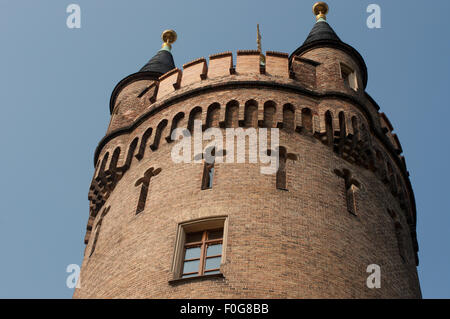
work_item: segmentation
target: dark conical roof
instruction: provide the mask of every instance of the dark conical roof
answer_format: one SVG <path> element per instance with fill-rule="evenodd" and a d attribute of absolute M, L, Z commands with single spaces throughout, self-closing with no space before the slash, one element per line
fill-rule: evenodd
<path fill-rule="evenodd" d="M 293 52 L 290 57 L 290 60 L 292 60 L 293 56 L 299 56 L 304 53 L 312 49 L 320 47 L 330 47 L 337 48 L 344 51 L 355 58 L 356 62 L 360 65 L 362 73 L 363 82 L 365 87 L 367 83 L 367 68 L 364 60 L 357 50 L 356 50 L 351 46 L 341 41 L 341 40 L 337 35 L 330 25 L 323 19 L 319 19 L 315 24 L 308 36 L 302 45 Z"/>
<path fill-rule="evenodd" d="M 172 55 L 169 50 L 164 49 L 162 49 L 158 51 L 156 55 L 151 58 L 149 62 L 142 67 L 139 72 L 149 72 L 160 73 L 160 75 L 162 75 L 171 70 L 175 68 L 175 65 L 174 60 Z"/>
<path fill-rule="evenodd" d="M 324 40 L 334 41 L 341 42 L 340 38 L 339 38 L 335 32 L 331 27 L 326 21 L 321 21 L 316 23 L 315 23 L 314 27 L 313 27 L 303 45 L 306 45 L 315 41 Z"/>

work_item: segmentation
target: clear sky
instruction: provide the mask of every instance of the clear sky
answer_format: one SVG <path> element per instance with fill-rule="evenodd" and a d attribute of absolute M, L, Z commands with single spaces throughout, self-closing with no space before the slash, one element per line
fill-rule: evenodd
<path fill-rule="evenodd" d="M 0 0 L 0 141 L 2 174 L 0 180 L 0 298 L 71 298 L 73 291 L 66 287 L 66 267 L 70 264 L 81 264 L 84 247 L 83 241 L 88 215 L 87 193 L 93 172 L 93 157 L 95 148 L 105 132 L 109 121 L 109 99 L 114 86 L 124 77 L 139 70 L 161 47 L 160 34 L 164 29 L 173 28 L 178 32 L 178 40 L 172 48 L 177 67 L 194 59 L 223 51 L 256 48 L 256 23 L 260 24 L 263 49 L 290 53 L 300 46 L 313 26 L 312 0 L 269 1 L 243 0 L 197 0 L 193 1 L 103 0 Z M 389 117 L 402 143 L 416 198 L 418 215 L 419 273 L 423 296 L 427 298 L 450 298 L 450 274 L 449 143 L 450 42 L 448 20 L 450 0 L 423 1 L 353 0 L 340 1 L 328 0 L 331 9 L 327 20 L 340 37 L 359 51 L 367 63 L 369 74 L 367 90 Z M 69 29 L 66 25 L 66 8 L 71 2 L 81 6 L 81 29 Z M 366 8 L 371 2 L 381 6 L 382 29 L 368 29 Z"/>

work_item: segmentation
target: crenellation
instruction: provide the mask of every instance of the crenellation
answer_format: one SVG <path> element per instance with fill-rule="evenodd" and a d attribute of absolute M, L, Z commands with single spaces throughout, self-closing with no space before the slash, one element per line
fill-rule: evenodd
<path fill-rule="evenodd" d="M 236 72 L 238 75 L 249 74 L 260 74 L 260 52 L 256 50 L 237 50 Z"/>
<path fill-rule="evenodd" d="M 182 76 L 182 72 L 180 69 L 176 68 L 166 73 L 159 78 L 159 83 L 157 95 L 157 100 L 161 100 L 164 96 L 169 94 L 173 92 L 178 89 L 179 89 L 181 81 Z"/>
<path fill-rule="evenodd" d="M 224 52 L 219 54 L 209 55 L 209 64 L 207 78 L 212 79 L 218 77 L 228 76 L 231 74 L 229 69 L 233 68 L 233 57 L 231 52 Z"/>
<path fill-rule="evenodd" d="M 208 69 L 207 65 L 206 60 L 205 58 L 200 58 L 183 65 L 183 73 L 181 82 L 181 86 L 184 87 L 196 82 L 198 82 L 206 78 Z"/>
<path fill-rule="evenodd" d="M 265 58 L 266 63 L 265 68 L 267 76 L 277 76 L 282 77 L 289 78 L 289 61 L 287 53 L 276 52 L 272 51 L 267 51 Z"/>
<path fill-rule="evenodd" d="M 145 101 L 149 101 L 150 103 L 151 104 L 155 102 L 156 100 L 159 86 L 159 82 L 155 81 L 148 87 L 148 89 L 142 97 L 140 98 Z"/>

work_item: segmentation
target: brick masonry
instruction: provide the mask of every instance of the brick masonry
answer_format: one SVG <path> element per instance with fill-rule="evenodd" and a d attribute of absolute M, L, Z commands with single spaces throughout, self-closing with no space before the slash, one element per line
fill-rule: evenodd
<path fill-rule="evenodd" d="M 290 69 L 287 55 L 279 53 L 267 54 L 266 72 L 261 72 L 258 55 L 240 50 L 234 67 L 232 54 L 228 52 L 210 57 L 210 64 L 204 58 L 187 64 L 185 71 L 175 70 L 157 82 L 146 80 L 132 82 L 118 92 L 107 135 L 100 143 L 96 155 L 96 169 L 90 191 L 90 214 L 85 240 L 87 244 L 81 272 L 81 288 L 75 290 L 74 298 L 421 298 L 416 266 L 416 252 L 414 199 L 403 159 L 397 150 L 402 147 L 372 100 L 365 95 L 362 80 L 358 76 L 358 92 L 346 87 L 340 76 L 340 63 L 344 63 L 360 74 L 357 64 L 344 52 L 330 48 L 316 48 L 292 60 Z M 244 124 L 246 103 L 256 104 L 257 129 L 264 125 L 265 105 L 276 105 L 271 127 L 280 127 L 280 145 L 297 156 L 296 160 L 287 159 L 287 191 L 276 189 L 276 175 L 261 175 L 260 164 L 216 164 L 213 189 L 201 190 L 203 164 L 175 164 L 169 155 L 175 142 L 169 143 L 165 140 L 171 126 L 187 127 L 192 109 L 200 107 L 203 124 L 208 127 L 208 118 L 214 118 L 213 125 L 223 127 L 228 122 L 226 108 L 232 100 L 238 104 L 237 120 Z M 175 275 L 171 272 L 178 224 L 192 219 L 228 215 L 226 257 L 221 266 L 222 278 L 197 279 L 174 284 L 169 282 Z M 360 184 L 356 193 L 357 215 L 350 214 L 347 207 L 345 181 L 334 171 L 347 169 Z M 135 215 L 141 188 L 134 185 L 151 166 L 162 171 L 151 179 L 144 212 Z M 381 265 L 381 289 L 371 289 L 366 287 L 366 267 L 371 264 Z M 94 253 L 90 256 L 97 222 L 106 206 L 110 209 L 102 221 Z M 307 108 L 312 112 L 312 130 L 306 129 L 306 121 L 301 112 Z M 395 212 L 402 231 L 399 239 L 389 211 Z M 157 127 L 167 120 L 167 125 L 158 138 Z M 399 240 L 404 244 L 404 260 L 399 253 Z M 287 103 L 293 107 L 293 117 L 288 116 Z M 326 115 L 327 110 L 331 116 L 331 134 Z M 211 107 L 215 102 L 221 107 L 213 112 Z M 153 131 L 147 139 L 143 138 L 150 127 Z M 289 122 L 292 117 L 294 130 L 288 130 Z M 341 112 L 346 126 L 338 117 Z"/>

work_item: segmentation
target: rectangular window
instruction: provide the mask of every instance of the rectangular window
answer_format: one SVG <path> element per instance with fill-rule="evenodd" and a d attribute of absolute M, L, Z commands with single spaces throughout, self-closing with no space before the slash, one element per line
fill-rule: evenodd
<path fill-rule="evenodd" d="M 203 175 L 202 184 L 202 190 L 208 189 L 212 189 L 213 185 L 214 173 L 214 163 L 207 163 L 205 162 Z"/>
<path fill-rule="evenodd" d="M 341 71 L 341 76 L 343 80 L 345 85 L 350 88 L 356 91 L 358 87 L 357 84 L 357 80 L 356 73 L 349 67 L 344 64 L 341 63 L 340 65 Z"/>
<path fill-rule="evenodd" d="M 226 243 L 226 232 L 227 228 L 226 217 L 213 217 L 184 223 L 179 226 L 172 270 L 174 274 L 174 279 L 188 278 L 206 275 L 220 274 L 220 267 L 224 256 L 224 247 Z"/>
<path fill-rule="evenodd" d="M 223 228 L 219 229 L 209 230 L 186 234 L 186 239 L 184 247 L 184 258 L 183 263 L 182 278 L 204 275 L 205 274 L 215 274 L 220 273 L 220 266 L 222 254 L 223 232 Z"/>

